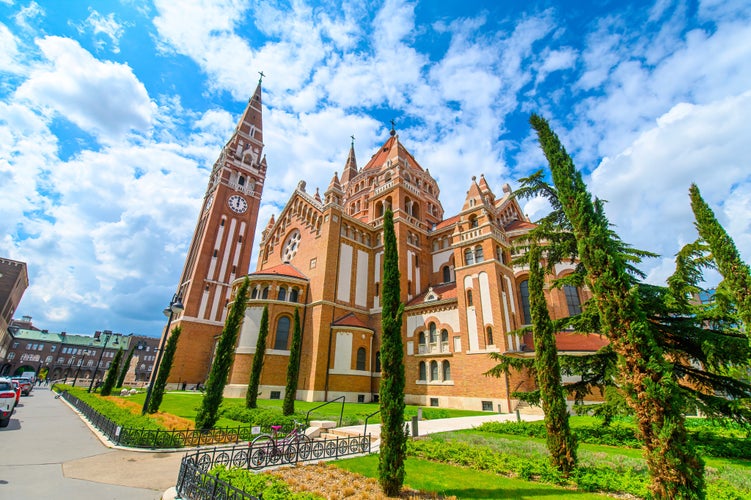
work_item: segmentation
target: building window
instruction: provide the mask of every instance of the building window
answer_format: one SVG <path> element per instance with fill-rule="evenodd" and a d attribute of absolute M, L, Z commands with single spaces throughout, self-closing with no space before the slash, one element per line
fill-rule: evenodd
<path fill-rule="evenodd" d="M 270 399 L 273 400 L 277 400 L 281 399 L 281 391 L 271 391 L 270 394 Z"/>
<path fill-rule="evenodd" d="M 361 347 L 357 349 L 356 364 L 356 370 L 363 371 L 366 369 L 366 352 L 365 348 Z"/>
<path fill-rule="evenodd" d="M 449 337 L 448 332 L 445 328 L 441 332 L 441 351 L 444 352 L 448 352 L 449 348 L 449 343 L 448 341 Z"/>
<path fill-rule="evenodd" d="M 251 293 L 251 299 L 256 299 L 258 296 L 258 289 L 256 288 L 254 288 Z"/>
<path fill-rule="evenodd" d="M 275 350 L 287 350 L 290 325 L 290 320 L 288 316 L 283 316 L 279 318 L 277 324 L 276 333 L 274 347 Z"/>
<path fill-rule="evenodd" d="M 377 351 L 375 357 L 375 371 L 378 373 L 382 372 L 381 371 L 381 366 L 380 351 Z"/>
<path fill-rule="evenodd" d="M 438 398 L 430 398 L 430 406 L 433 407 L 437 407 L 439 406 L 439 402 Z"/>
<path fill-rule="evenodd" d="M 482 401 L 482 411 L 493 411 L 493 408 L 492 401 Z"/>
<path fill-rule="evenodd" d="M 283 288 L 283 287 L 279 289 L 278 296 L 278 300 L 282 301 L 286 300 L 286 288 Z"/>
<path fill-rule="evenodd" d="M 431 322 L 429 325 L 429 336 L 430 350 L 432 353 L 437 345 L 436 327 L 435 323 Z"/>
<path fill-rule="evenodd" d="M 419 364 L 419 380 L 424 381 L 426 380 L 426 363 L 422 360 Z"/>
<path fill-rule="evenodd" d="M 523 316 L 524 324 L 531 324 L 531 320 L 530 305 L 529 295 L 528 280 L 525 280 L 520 283 L 519 287 L 521 299 L 521 303 L 523 312 Z"/>
<path fill-rule="evenodd" d="M 576 287 L 569 285 L 565 285 L 563 287 L 567 305 L 568 306 L 569 316 L 573 316 L 581 314 L 582 310 L 578 290 Z"/>
<path fill-rule="evenodd" d="M 471 248 L 466 248 L 464 254 L 465 252 L 465 261 L 466 265 L 470 265 L 474 263 L 474 256 L 473 252 Z"/>
<path fill-rule="evenodd" d="M 419 354 L 423 354 L 427 352 L 426 339 L 426 335 L 424 331 L 420 331 L 422 332 L 419 332 L 418 351 Z"/>
<path fill-rule="evenodd" d="M 444 266 L 442 270 L 443 276 L 443 283 L 447 283 L 451 281 L 451 275 L 449 266 Z"/>
<path fill-rule="evenodd" d="M 360 403 L 364 403 L 365 401 L 365 395 L 361 394 L 360 393 L 357 397 L 357 402 Z"/>
<path fill-rule="evenodd" d="M 297 288 L 293 288 L 290 292 L 289 302 L 298 302 L 298 299 L 299 291 Z"/>
<path fill-rule="evenodd" d="M 478 263 L 483 262 L 484 260 L 483 250 L 481 246 L 478 245 L 475 249 L 475 261 Z"/>
<path fill-rule="evenodd" d="M 486 334 L 487 338 L 486 339 L 487 345 L 494 345 L 493 335 L 492 328 L 487 326 L 486 330 Z"/>
<path fill-rule="evenodd" d="M 475 215 L 471 215 L 469 218 L 469 222 L 470 228 L 477 228 L 478 226 L 478 220 L 476 216 Z"/>
<path fill-rule="evenodd" d="M 473 299 L 472 292 L 471 290 L 467 290 L 466 296 L 467 298 L 467 305 L 468 307 L 472 307 L 473 305 Z"/>
<path fill-rule="evenodd" d="M 263 299 L 267 299 L 268 298 L 269 288 L 268 286 L 264 288 L 263 287 L 262 294 L 261 298 Z"/>
<path fill-rule="evenodd" d="M 439 380 L 439 375 L 438 362 L 434 360 L 430 362 L 430 373 L 431 381 L 435 381 Z"/>
<path fill-rule="evenodd" d="M 451 372 L 450 365 L 449 361 L 445 360 L 442 362 L 443 380 L 447 381 L 451 380 Z"/>
<path fill-rule="evenodd" d="M 7 360 L 10 361 L 14 359 L 16 354 L 15 352 L 9 352 L 7 356 Z"/>

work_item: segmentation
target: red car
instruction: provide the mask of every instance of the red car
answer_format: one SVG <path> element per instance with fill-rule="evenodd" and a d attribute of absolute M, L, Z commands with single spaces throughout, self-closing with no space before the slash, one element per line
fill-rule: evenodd
<path fill-rule="evenodd" d="M 23 377 L 14 376 L 16 377 L 11 377 L 11 380 L 15 380 L 20 384 L 22 396 L 23 395 L 27 397 L 32 390 L 33 384 L 30 379 Z"/>
<path fill-rule="evenodd" d="M 0 381 L 0 427 L 6 427 L 9 423 L 12 414 L 16 403 L 16 397 L 17 393 L 14 389 L 11 380 L 3 377 Z"/>
<path fill-rule="evenodd" d="M 17 405 L 20 401 L 21 391 L 21 387 L 20 383 L 16 380 L 11 380 L 11 382 L 16 393 L 16 397 L 15 404 Z"/>

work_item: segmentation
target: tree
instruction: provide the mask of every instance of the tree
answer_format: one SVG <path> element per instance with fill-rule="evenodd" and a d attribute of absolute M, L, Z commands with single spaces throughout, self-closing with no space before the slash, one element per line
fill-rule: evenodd
<path fill-rule="evenodd" d="M 248 387 L 246 394 L 246 408 L 257 408 L 257 399 L 264 359 L 266 347 L 266 341 L 268 334 L 269 327 L 268 314 L 268 307 L 264 306 L 261 319 L 255 353 L 253 359 Z"/>
<path fill-rule="evenodd" d="M 116 387 L 122 387 L 126 376 L 131 364 L 133 355 L 135 349 L 135 345 L 130 351 L 124 362 L 117 381 Z"/>
<path fill-rule="evenodd" d="M 122 357 L 122 349 L 118 349 L 109 368 L 100 392 L 101 396 L 109 396 L 113 389 L 117 380 L 119 364 Z"/>
<path fill-rule="evenodd" d="M 287 371 L 287 379 L 285 391 L 285 396 L 283 406 L 283 415 L 290 415 L 294 414 L 294 405 L 298 382 L 302 343 L 302 338 L 299 314 L 299 309 L 295 307 L 293 326 L 293 336 L 289 359 L 289 363 Z"/>
<path fill-rule="evenodd" d="M 576 442 L 569 425 L 567 404 L 561 380 L 561 373 L 558 359 L 554 325 L 551 321 L 543 291 L 544 273 L 540 265 L 542 251 L 538 243 L 533 243 L 528 253 L 528 263 L 530 268 L 529 283 L 529 298 L 535 348 L 535 366 L 547 433 L 547 444 L 553 466 L 562 472 L 567 477 L 576 465 Z"/>
<path fill-rule="evenodd" d="M 173 362 L 177 346 L 181 332 L 181 327 L 178 326 L 173 329 L 167 341 L 161 362 L 159 367 L 155 367 L 158 371 L 147 409 L 147 413 L 155 413 L 158 411 L 162 401 L 166 386 Z"/>
<path fill-rule="evenodd" d="M 388 496 L 398 496 L 403 484 L 405 473 L 404 464 L 406 452 L 406 436 L 404 430 L 404 395 L 405 377 L 403 361 L 402 328 L 402 317 L 404 306 L 400 299 L 400 275 L 398 265 L 398 254 L 392 212 L 389 208 L 384 215 L 384 260 L 382 324 L 381 361 L 382 372 L 379 392 L 381 416 L 381 444 L 379 460 L 379 481 L 383 491 Z"/>
<path fill-rule="evenodd" d="M 680 389 L 674 377 L 672 365 L 665 359 L 664 353 L 654 336 L 636 290 L 627 272 L 626 262 L 619 250 L 619 242 L 613 236 L 600 202 L 594 202 L 573 162 L 545 120 L 534 114 L 530 121 L 538 136 L 541 146 L 550 166 L 554 185 L 577 242 L 578 256 L 587 271 L 586 278 L 593 295 L 594 302 L 599 311 L 602 331 L 618 356 L 619 374 L 628 403 L 635 413 L 640 437 L 644 443 L 646 459 L 651 478 L 650 491 L 657 498 L 704 498 L 704 463 L 688 441 Z"/>
<path fill-rule="evenodd" d="M 206 392 L 203 398 L 202 405 L 196 416 L 196 428 L 203 430 L 211 429 L 215 424 L 218 418 L 218 411 L 223 399 L 223 392 L 234 356 L 234 350 L 239 330 L 247 306 L 249 283 L 249 278 L 246 276 L 236 293 L 221 335 L 218 341 L 216 352 L 206 384 Z"/>

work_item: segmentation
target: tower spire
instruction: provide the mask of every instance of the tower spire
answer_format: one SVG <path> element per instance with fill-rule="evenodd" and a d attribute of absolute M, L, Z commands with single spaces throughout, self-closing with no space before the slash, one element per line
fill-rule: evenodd
<path fill-rule="evenodd" d="M 355 138 L 353 134 L 351 137 L 352 141 L 347 161 L 342 174 L 341 181 L 342 186 L 346 186 L 358 173 L 358 169 L 355 156 L 354 143 Z"/>

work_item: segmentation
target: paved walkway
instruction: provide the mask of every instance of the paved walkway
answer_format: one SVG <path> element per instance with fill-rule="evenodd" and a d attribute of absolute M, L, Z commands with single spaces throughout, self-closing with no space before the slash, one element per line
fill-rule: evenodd
<path fill-rule="evenodd" d="M 0 498 L 17 499 L 52 498 L 84 500 L 149 500 L 160 499 L 164 491 L 175 484 L 183 452 L 171 453 L 135 452 L 111 449 L 103 445 L 79 415 L 61 400 L 54 398 L 54 393 L 46 388 L 35 387 L 30 395 L 22 398 L 7 428 L 0 428 Z"/>

